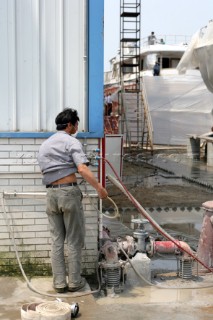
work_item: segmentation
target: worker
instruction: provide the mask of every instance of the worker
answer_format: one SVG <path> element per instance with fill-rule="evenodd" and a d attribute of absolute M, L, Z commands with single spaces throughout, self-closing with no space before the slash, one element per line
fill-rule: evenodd
<path fill-rule="evenodd" d="M 107 95 L 104 95 L 104 115 L 107 115 L 107 111 L 108 103 Z"/>
<path fill-rule="evenodd" d="M 153 75 L 155 76 L 159 76 L 160 72 L 160 64 L 157 62 L 156 62 L 153 68 Z"/>
<path fill-rule="evenodd" d="M 148 45 L 154 45 L 156 42 L 156 37 L 154 32 L 152 31 L 150 35 L 148 37 Z"/>
<path fill-rule="evenodd" d="M 111 93 L 109 93 L 107 97 L 107 114 L 105 115 L 110 116 L 111 115 L 113 103 L 112 100 Z"/>
<path fill-rule="evenodd" d="M 53 277 L 53 286 L 56 292 L 61 293 L 68 291 L 77 291 L 84 287 L 86 281 L 81 275 L 81 261 L 82 247 L 84 246 L 85 228 L 84 215 L 82 203 L 82 194 L 77 182 L 76 173 L 78 173 L 93 187 L 97 190 L 99 198 L 103 199 L 108 196 L 106 189 L 98 182 L 93 174 L 88 167 L 89 162 L 82 149 L 81 143 L 75 138 L 78 128 L 79 117 L 77 111 L 68 107 L 58 114 L 55 120 L 57 132 L 44 141 L 39 149 L 38 156 L 38 161 L 43 177 L 43 184 L 46 185 L 47 191 L 46 212 L 48 217 L 52 242 L 52 248 L 51 257 Z M 68 284 L 66 280 L 66 272 L 64 252 L 64 242 L 65 238 L 67 242 L 68 256 L 67 262 L 68 266 Z"/>

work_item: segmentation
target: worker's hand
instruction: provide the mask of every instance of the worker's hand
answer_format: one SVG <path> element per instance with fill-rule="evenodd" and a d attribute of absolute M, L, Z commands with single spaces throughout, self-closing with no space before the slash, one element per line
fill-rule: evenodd
<path fill-rule="evenodd" d="M 100 199 L 104 199 L 108 197 L 108 194 L 106 190 L 103 186 L 102 187 L 100 183 L 98 186 L 97 193 L 98 191 L 98 195 Z"/>
<path fill-rule="evenodd" d="M 102 199 L 107 198 L 108 194 L 106 190 L 97 180 L 93 174 L 88 167 L 84 164 L 79 164 L 78 167 L 78 173 L 90 184 L 95 188 L 98 193 L 99 198 Z"/>

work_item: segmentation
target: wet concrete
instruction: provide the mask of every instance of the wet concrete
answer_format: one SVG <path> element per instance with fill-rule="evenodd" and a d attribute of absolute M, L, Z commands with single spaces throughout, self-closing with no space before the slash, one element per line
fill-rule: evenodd
<path fill-rule="evenodd" d="M 139 320 L 143 319 L 148 320 L 154 319 L 159 320 L 202 320 L 213 319 L 213 274 L 207 274 L 196 276 L 189 280 L 185 280 L 177 277 L 176 273 L 177 269 L 177 260 L 172 256 L 168 257 L 155 257 L 151 263 L 153 286 L 142 286 L 139 279 L 138 284 L 133 287 L 125 283 L 123 292 L 116 294 L 112 292 L 105 296 L 102 291 L 94 294 L 90 294 L 76 297 L 75 294 L 69 293 L 69 297 L 63 298 L 62 294 L 57 296 L 63 300 L 71 304 L 75 302 L 79 303 L 80 311 L 77 318 L 87 320 L 93 320 L 98 319 L 102 320 L 111 319 Z M 177 207 L 150 207 L 146 209 L 158 223 L 174 237 L 179 237 L 179 239 L 187 242 L 196 247 L 200 232 L 203 216 L 203 211 L 199 208 L 183 208 Z M 179 184 L 184 183 L 180 177 L 187 177 L 192 180 L 194 179 L 213 186 L 213 168 L 208 168 L 202 162 L 198 162 L 188 159 L 184 156 L 166 155 L 157 157 L 152 161 L 157 161 L 157 165 L 162 168 L 167 172 L 157 176 L 149 177 L 144 181 L 151 189 L 153 185 L 160 185 L 168 183 Z M 14 277 L 0 277 L 0 320 L 16 320 L 21 319 L 20 308 L 25 303 L 55 300 L 55 298 L 40 295 L 30 290 L 22 279 Z M 120 221 L 104 218 L 104 225 L 110 229 L 112 237 L 123 236 L 131 234 L 136 226 L 130 220 L 138 217 L 138 213 L 136 209 L 132 207 L 123 207 Z M 40 291 L 54 294 L 51 277 L 35 278 L 31 279 L 32 285 Z M 131 181 L 141 184 L 141 178 L 136 175 Z M 90 289 L 88 283 L 86 287 L 82 292 L 83 294 Z M 147 226 L 149 232 L 154 235 L 153 230 Z M 170 171 L 174 175 L 172 178 L 168 176 Z"/>
<path fill-rule="evenodd" d="M 189 280 L 179 278 L 176 273 L 177 267 L 177 262 L 174 256 L 164 258 L 160 257 L 152 259 L 151 267 L 152 271 L 152 286 L 143 286 L 139 277 L 137 286 L 132 287 L 127 279 L 122 292 L 118 294 L 109 291 L 107 296 L 102 291 L 85 295 L 85 292 L 89 292 L 90 288 L 88 284 L 80 293 L 68 293 L 68 298 L 58 293 L 57 297 L 70 304 L 78 303 L 80 310 L 77 318 L 87 320 L 125 319 L 138 320 L 144 319 L 169 320 L 173 319 L 178 320 L 205 320 L 213 318 L 213 274 L 195 275 Z M 5 320 L 16 320 L 21 319 L 21 306 L 26 303 L 51 301 L 55 301 L 55 297 L 48 297 L 43 293 L 52 294 L 56 294 L 52 288 L 52 277 L 32 278 L 30 281 L 31 285 L 43 295 L 36 293 L 29 289 L 26 283 L 23 279 L 12 277 L 0 277 L 0 319 Z M 172 215 L 167 212 L 161 212 L 157 218 L 163 224 L 167 222 L 164 226 L 172 229 L 176 228 L 174 232 L 187 234 L 191 229 L 191 234 L 187 236 L 197 238 L 197 227 L 194 220 L 200 221 L 201 216 L 197 212 L 197 216 L 193 218 L 193 212 L 189 212 L 187 220 L 184 213 L 179 217 L 179 221 L 185 221 L 178 226 L 178 215 Z M 114 226 L 113 229 L 116 236 L 121 228 L 124 235 L 131 230 L 120 222 L 110 220 L 110 224 Z"/>
<path fill-rule="evenodd" d="M 213 287 L 201 288 L 206 286 L 213 285 L 213 278 L 206 275 L 206 279 L 199 283 L 200 288 L 191 289 L 192 283 L 188 284 L 188 289 L 173 289 L 170 284 L 170 288 L 146 287 L 136 286 L 133 288 L 129 287 L 125 287 L 123 292 L 118 295 L 110 294 L 107 297 L 99 295 L 90 295 L 79 297 L 75 297 L 70 292 L 70 298 L 62 298 L 62 295 L 58 295 L 63 301 L 71 304 L 78 302 L 80 310 L 77 319 L 94 320 L 98 319 L 103 320 L 110 319 L 117 320 L 121 319 L 134 320 L 139 320 L 144 319 L 149 320 L 153 319 L 162 320 L 169 320 L 173 319 L 178 320 L 203 320 L 212 319 L 213 315 L 213 306 L 212 302 L 213 296 Z M 21 307 L 24 303 L 53 301 L 53 298 L 43 296 L 33 292 L 28 288 L 23 280 L 13 277 L 0 278 L 0 285 L 1 289 L 0 294 L 0 320 L 17 320 L 21 319 L 21 315 L 20 311 Z M 43 292 L 53 293 L 51 288 L 52 278 L 33 278 L 31 281 L 33 286 Z M 176 286 L 176 280 L 172 280 L 172 286 Z M 163 283 L 168 287 L 168 283 Z"/>
<path fill-rule="evenodd" d="M 146 212 L 161 226 L 174 237 L 180 240 L 194 242 L 198 242 L 202 225 L 203 217 L 203 210 L 199 208 L 195 208 L 191 207 L 189 208 L 185 207 L 165 208 L 161 207 L 159 208 L 153 207 L 151 208 L 145 208 Z M 120 211 L 120 219 L 114 220 L 104 217 L 103 222 L 104 226 L 108 228 L 110 232 L 111 237 L 115 238 L 119 236 L 132 235 L 134 230 L 137 228 L 137 224 L 132 223 L 132 219 L 141 219 L 143 218 L 134 207 L 130 207 L 126 208 L 122 208 Z M 153 236 L 157 234 L 151 225 L 149 223 L 145 225 L 145 229 Z"/>
<path fill-rule="evenodd" d="M 196 160 L 189 158 L 186 153 L 176 153 L 170 154 L 162 153 L 158 154 L 148 161 L 151 164 L 159 168 L 178 176 L 190 181 L 196 182 L 198 184 L 212 188 L 213 188 L 213 166 L 208 166 L 204 159 Z"/>

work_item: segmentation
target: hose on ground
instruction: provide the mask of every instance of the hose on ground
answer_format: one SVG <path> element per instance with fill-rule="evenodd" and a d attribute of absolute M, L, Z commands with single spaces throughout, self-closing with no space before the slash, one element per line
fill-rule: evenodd
<path fill-rule="evenodd" d="M 123 192 L 138 210 L 142 215 L 144 217 L 149 220 L 150 224 L 160 233 L 166 238 L 172 242 L 182 251 L 186 253 L 198 262 L 210 272 L 213 273 L 213 270 L 206 265 L 194 254 L 193 254 L 188 250 L 184 248 L 180 245 L 178 241 L 171 236 L 156 222 L 132 195 L 125 186 L 122 182 L 114 168 L 111 164 L 106 158 L 102 158 L 110 167 L 115 175 L 117 179 L 117 180 L 113 177 L 111 175 L 107 175 L 107 178 Z"/>
<path fill-rule="evenodd" d="M 97 290 L 81 292 L 82 293 L 68 294 L 49 294 L 45 292 L 40 291 L 33 287 L 26 275 L 21 263 L 18 252 L 14 236 L 14 233 L 12 228 L 9 222 L 9 220 L 7 216 L 3 195 L 0 195 L 3 212 L 4 217 L 7 224 L 8 231 L 11 236 L 11 241 L 15 252 L 16 258 L 18 262 L 22 275 L 24 278 L 26 282 L 29 289 L 34 292 L 40 295 L 45 296 L 52 297 L 57 298 L 55 297 L 66 298 L 71 298 L 80 297 L 100 292 L 100 283 L 99 276 L 98 276 L 98 280 L 99 286 Z M 96 267 L 97 275 L 98 275 L 98 272 L 97 268 L 99 267 Z"/>

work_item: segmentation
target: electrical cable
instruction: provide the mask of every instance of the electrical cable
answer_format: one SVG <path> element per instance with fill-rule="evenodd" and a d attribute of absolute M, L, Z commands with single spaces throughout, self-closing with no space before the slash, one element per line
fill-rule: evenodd
<path fill-rule="evenodd" d="M 5 204 L 3 194 L 0 195 L 3 212 L 7 226 L 9 234 L 11 234 L 11 241 L 13 245 L 17 261 L 18 261 L 19 267 L 29 289 L 38 294 L 50 297 L 56 297 L 60 296 L 60 298 L 71 298 L 80 297 L 100 292 L 101 287 L 99 274 L 98 271 L 98 267 L 96 264 L 96 270 L 98 282 L 98 286 L 99 285 L 97 290 L 83 292 L 78 294 L 69 294 L 71 295 L 63 294 L 49 294 L 45 292 L 42 292 L 33 287 L 26 275 L 21 263 L 18 252 L 14 236 L 14 233 L 7 217 L 5 206 Z M 117 206 L 114 201 L 110 198 L 108 196 L 108 198 L 114 205 L 116 209 L 116 214 L 112 218 L 120 217 L 119 211 Z M 90 202 L 91 200 L 89 196 Z"/>
<path fill-rule="evenodd" d="M 2 204 L 3 212 L 7 224 L 8 230 L 11 235 L 11 239 L 14 249 L 19 266 L 22 274 L 28 286 L 33 292 L 46 296 L 51 297 L 70 298 L 79 297 L 100 292 L 101 286 L 98 271 L 96 266 L 99 288 L 96 290 L 84 292 L 77 294 L 65 295 L 67 294 L 49 294 L 38 290 L 33 287 L 27 277 L 22 266 L 18 253 L 17 247 L 15 241 L 14 234 L 12 228 L 9 223 L 6 212 L 3 194 L 0 195 Z M 152 225 L 156 229 L 165 237 L 171 241 L 181 250 L 185 252 L 197 261 L 212 273 L 213 271 L 201 261 L 193 254 L 184 248 L 182 248 L 176 240 L 172 237 L 157 224 L 141 206 L 137 201 L 129 192 L 120 179 L 115 170 L 111 164 L 106 158 L 102 158 L 110 167 L 114 173 L 120 183 L 122 189 L 121 191 L 125 193 L 129 199 L 135 206 L 143 216 L 147 218 Z M 136 274 L 144 281 L 150 285 L 155 286 L 159 288 L 166 289 L 198 289 L 202 287 L 166 287 L 154 284 L 150 282 L 146 279 L 141 276 L 134 267 L 131 261 L 123 249 L 121 247 L 121 250 L 128 260 Z M 108 198 L 114 205 L 116 209 L 116 214 L 112 217 L 109 217 L 115 219 L 115 217 L 120 216 L 117 205 L 115 203 L 109 196 Z M 201 288 L 208 288 L 213 286 L 212 284 L 208 286 L 204 286 Z M 110 181 L 115 180 L 110 176 Z M 109 218 L 106 214 L 105 217 Z M 116 184 L 118 187 L 117 182 L 116 180 Z"/>
<path fill-rule="evenodd" d="M 52 297 L 57 298 L 55 297 L 66 298 L 71 298 L 80 297 L 100 292 L 100 281 L 98 281 L 99 285 L 98 289 L 96 290 L 83 292 L 78 294 L 76 293 L 68 295 L 69 294 L 49 294 L 45 292 L 40 291 L 33 287 L 26 275 L 21 263 L 18 252 L 14 236 L 14 233 L 12 228 L 9 222 L 9 220 L 6 213 L 5 204 L 3 196 L 3 194 L 0 194 L 2 208 L 4 217 L 7 224 L 8 231 L 11 236 L 11 242 L 12 242 L 16 257 L 17 261 L 18 261 L 19 267 L 24 278 L 26 282 L 29 289 L 38 294 L 45 296 Z M 96 267 L 97 274 L 98 276 L 98 271 Z"/>

